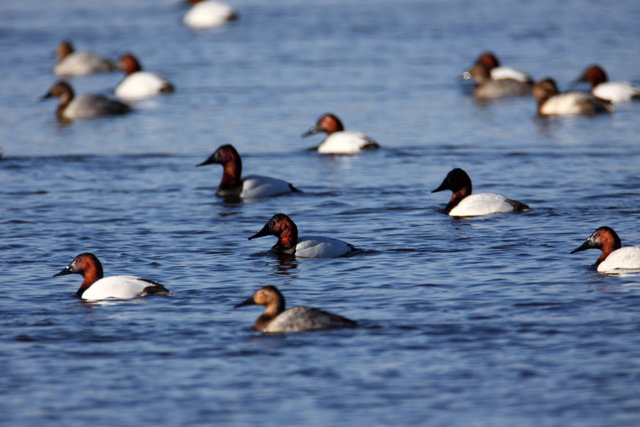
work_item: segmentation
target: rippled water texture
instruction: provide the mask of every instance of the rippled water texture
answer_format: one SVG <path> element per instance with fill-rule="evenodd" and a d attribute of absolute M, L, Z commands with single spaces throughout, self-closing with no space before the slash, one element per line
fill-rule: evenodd
<path fill-rule="evenodd" d="M 536 425 L 637 425 L 640 421 L 640 276 L 605 276 L 589 269 L 599 255 L 595 250 L 569 255 L 599 225 L 613 226 L 627 245 L 640 244 L 640 119 L 640 104 L 623 105 L 609 117 L 538 120 L 530 97 L 478 105 L 458 76 L 482 50 L 493 49 L 504 64 L 524 69 L 537 78 L 554 77 L 563 90 L 591 63 L 601 63 L 613 80 L 640 81 L 639 2 L 373 1 L 234 0 L 241 19 L 220 29 L 196 32 L 183 27 L 178 1 L 24 1 L 0 2 L 0 64 L 3 80 L 0 96 L 0 322 L 0 423 L 8 425 Z M 51 72 L 54 46 L 63 38 L 112 58 L 131 50 L 147 68 L 173 81 L 177 93 L 134 104 L 134 114 L 60 126 L 54 118 L 55 102 L 36 102 L 56 80 Z M 267 336 L 250 330 L 260 307 L 232 308 L 265 284 L 278 286 L 290 305 L 312 305 L 359 321 L 359 329 Z M 176 294 L 101 305 L 80 303 L 74 296 L 80 276 L 50 277 L 84 250 L 101 258 L 107 275 L 134 274 L 160 281 Z M 305 192 L 248 203 L 227 203 L 214 196 L 223 169 L 217 165 L 195 168 L 220 145 L 232 143 L 243 156 L 245 172 L 287 179 Z M 247 241 L 277 211 L 291 215 L 301 233 L 340 237 L 365 251 L 351 258 L 282 260 L 268 254 L 275 237 Z M 457 220 L 440 213 L 450 194 L 431 192 L 454 166 L 467 170 L 477 192 L 497 192 L 531 205 L 530 213 Z M 321 156 L 305 149 L 320 142 L 322 137 L 299 138 L 327 110 L 339 115 L 348 129 L 364 131 L 384 148 L 357 156 Z M 71 79 L 76 92 L 110 92 L 121 78 L 118 73 Z"/>

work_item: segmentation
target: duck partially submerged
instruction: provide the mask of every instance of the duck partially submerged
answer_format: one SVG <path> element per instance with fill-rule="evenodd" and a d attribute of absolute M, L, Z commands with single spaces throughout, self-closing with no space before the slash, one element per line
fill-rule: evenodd
<path fill-rule="evenodd" d="M 344 317 L 314 308 L 299 306 L 285 310 L 285 300 L 283 296 L 277 288 L 273 286 L 265 286 L 256 292 L 254 295 L 243 302 L 234 306 L 236 308 L 248 305 L 261 305 L 265 306 L 265 311 L 254 323 L 253 329 L 267 333 L 301 332 L 315 330 L 341 328 L 353 328 L 357 326 L 357 323 Z"/>
<path fill-rule="evenodd" d="M 119 299 L 128 299 L 153 294 L 166 294 L 170 293 L 165 287 L 154 281 L 134 276 L 114 276 L 104 277 L 102 265 L 96 256 L 91 253 L 82 253 L 74 258 L 66 267 L 52 277 L 71 274 L 81 274 L 84 279 L 80 287 L 76 292 L 77 296 L 85 300 L 100 300 L 112 298 Z"/>
<path fill-rule="evenodd" d="M 242 177 L 242 163 L 240 155 L 232 145 L 228 144 L 221 146 L 208 158 L 203 162 L 195 166 L 203 166 L 211 164 L 221 164 L 223 167 L 223 173 L 221 181 L 216 192 L 216 196 L 227 198 L 253 199 L 274 196 L 292 192 L 301 192 L 290 183 L 276 178 L 253 175 Z"/>
<path fill-rule="evenodd" d="M 606 272 L 621 269 L 640 269 L 640 246 L 634 246 L 622 247 L 620 238 L 612 228 L 606 226 L 602 226 L 595 230 L 589 238 L 580 246 L 572 251 L 571 254 L 593 248 L 603 251 L 594 265 L 599 272 Z"/>
<path fill-rule="evenodd" d="M 332 238 L 320 236 L 308 236 L 298 238 L 298 230 L 296 224 L 285 214 L 280 213 L 273 216 L 259 232 L 249 237 L 249 240 L 260 237 L 270 235 L 278 237 L 278 241 L 271 249 L 272 252 L 279 254 L 310 258 L 322 258 L 343 256 L 358 251 L 354 246 L 344 241 Z"/>
<path fill-rule="evenodd" d="M 450 189 L 453 193 L 451 199 L 443 211 L 449 215 L 461 217 L 487 215 L 501 213 L 523 212 L 531 209 L 525 204 L 518 201 L 506 198 L 502 195 L 491 193 L 472 194 L 472 185 L 470 177 L 463 169 L 455 168 L 449 172 L 439 187 L 433 190 L 432 193 Z"/>

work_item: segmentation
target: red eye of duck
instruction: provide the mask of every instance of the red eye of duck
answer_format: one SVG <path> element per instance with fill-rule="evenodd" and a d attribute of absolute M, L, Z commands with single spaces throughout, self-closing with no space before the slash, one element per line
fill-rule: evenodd
<path fill-rule="evenodd" d="M 595 235 L 596 239 L 598 237 L 600 237 L 600 235 L 601 234 L 597 233 Z"/>

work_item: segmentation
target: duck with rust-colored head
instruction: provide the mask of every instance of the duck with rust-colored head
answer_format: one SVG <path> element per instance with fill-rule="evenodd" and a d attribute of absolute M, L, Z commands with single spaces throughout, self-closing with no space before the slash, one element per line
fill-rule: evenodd
<path fill-rule="evenodd" d="M 581 76 L 574 83 L 587 82 L 591 85 L 591 93 L 596 97 L 614 103 L 628 102 L 634 100 L 640 100 L 640 88 L 628 82 L 620 81 L 610 82 L 606 73 L 602 67 L 594 64 L 586 68 Z"/>
<path fill-rule="evenodd" d="M 168 294 L 169 292 L 165 287 L 154 281 L 134 276 L 114 276 L 104 277 L 102 265 L 96 256 L 91 253 L 82 253 L 74 258 L 65 268 L 53 276 L 73 274 L 81 274 L 84 280 L 80 287 L 76 292 L 77 296 L 85 300 L 124 299 L 128 299 L 153 294 Z"/>
<path fill-rule="evenodd" d="M 620 238 L 614 230 L 607 226 L 602 226 L 595 230 L 589 238 L 580 246 L 572 251 L 571 254 L 593 248 L 603 251 L 594 265 L 599 272 L 607 272 L 620 269 L 640 269 L 640 246 L 634 246 L 622 247 Z"/>
<path fill-rule="evenodd" d="M 354 154 L 366 150 L 376 149 L 380 147 L 379 144 L 369 137 L 360 132 L 352 131 L 346 131 L 340 119 L 334 114 L 328 113 L 321 116 L 317 121 L 317 123 L 301 136 L 304 137 L 318 133 L 323 132 L 328 135 L 316 149 L 320 154 Z"/>
<path fill-rule="evenodd" d="M 124 72 L 125 76 L 121 82 L 115 88 L 115 95 L 122 99 L 134 101 L 162 94 L 167 94 L 175 92 L 174 86 L 165 78 L 153 72 L 143 71 L 139 61 L 132 53 L 128 53 L 121 56 L 117 64 L 117 68 Z"/>
<path fill-rule="evenodd" d="M 298 230 L 296 224 L 285 214 L 280 213 L 273 216 L 259 232 L 249 237 L 249 240 L 263 236 L 272 235 L 277 237 L 278 241 L 271 249 L 274 253 L 306 258 L 321 258 L 338 257 L 350 254 L 359 251 L 354 246 L 344 241 L 332 238 L 320 236 L 314 236 L 298 237 Z"/>
<path fill-rule="evenodd" d="M 217 196 L 225 198 L 255 199 L 274 196 L 294 192 L 301 192 L 290 183 L 276 178 L 254 175 L 242 177 L 242 163 L 240 155 L 232 145 L 228 144 L 218 147 L 216 151 L 203 162 L 197 165 L 198 167 L 213 164 L 221 164 L 223 167 L 223 173 L 221 181 L 216 192 Z"/>

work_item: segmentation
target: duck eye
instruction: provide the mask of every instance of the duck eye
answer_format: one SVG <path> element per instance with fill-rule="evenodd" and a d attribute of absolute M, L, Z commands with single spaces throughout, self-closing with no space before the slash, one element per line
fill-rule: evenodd
<path fill-rule="evenodd" d="M 600 234 L 598 233 L 596 233 L 594 237 L 597 237 L 595 238 L 600 237 Z"/>

